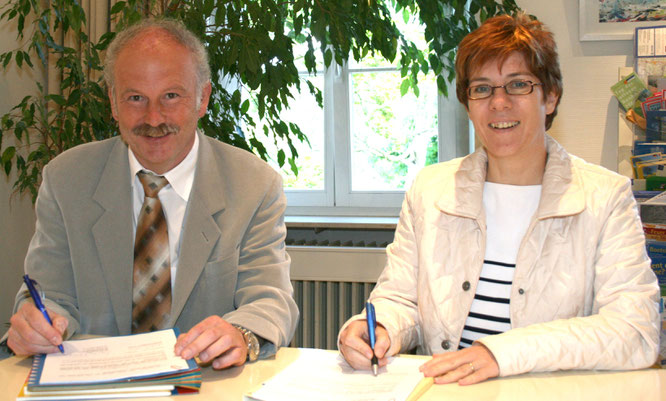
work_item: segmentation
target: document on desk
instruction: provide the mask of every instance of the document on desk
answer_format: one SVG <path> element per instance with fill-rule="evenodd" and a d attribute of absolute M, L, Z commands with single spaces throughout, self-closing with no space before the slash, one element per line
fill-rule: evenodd
<path fill-rule="evenodd" d="M 283 401 L 306 400 L 333 401 L 405 401 L 424 378 L 417 368 L 425 362 L 420 359 L 401 357 L 392 358 L 387 366 L 379 369 L 379 374 L 375 377 L 371 371 L 353 370 L 338 353 L 324 350 L 310 349 L 299 349 L 300 354 L 297 359 L 251 394 L 245 394 L 244 401 Z"/>
<path fill-rule="evenodd" d="M 59 353 L 35 355 L 31 371 L 17 399 L 22 400 L 117 398 L 140 397 L 197 393 L 201 386 L 201 370 L 194 359 L 184 360 L 173 353 L 178 332 L 174 329 L 141 334 L 70 341 L 63 342 L 65 354 Z"/>
<path fill-rule="evenodd" d="M 64 343 L 65 354 L 55 353 L 46 355 L 42 367 L 39 384 L 74 383 L 80 383 L 109 381 L 126 378 L 152 376 L 176 371 L 189 369 L 188 362 L 180 357 L 176 356 L 173 351 L 176 340 L 173 330 L 163 330 L 149 333 L 127 336 L 99 338 L 76 341 L 68 341 Z"/>

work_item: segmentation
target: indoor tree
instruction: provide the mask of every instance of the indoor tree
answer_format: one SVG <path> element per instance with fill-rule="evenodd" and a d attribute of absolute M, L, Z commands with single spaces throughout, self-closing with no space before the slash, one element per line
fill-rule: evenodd
<path fill-rule="evenodd" d="M 446 95 L 448 83 L 454 79 L 455 48 L 461 39 L 487 17 L 519 10 L 514 0 L 162 0 L 139 0 L 113 1 L 108 11 L 111 29 L 97 39 L 87 33 L 88 16 L 78 0 L 10 0 L 0 11 L 0 23 L 14 21 L 18 26 L 17 39 L 26 44 L 0 55 L 0 63 L 5 69 L 12 62 L 19 68 L 33 68 L 37 62 L 45 69 L 55 69 L 61 81 L 58 88 L 50 90 L 38 82 L 36 95 L 26 97 L 0 119 L 0 162 L 6 175 L 16 168 L 17 177 L 14 187 L 20 193 L 28 192 L 35 200 L 43 166 L 60 153 L 76 145 L 117 135 L 117 127 L 111 118 L 110 107 L 101 73 L 104 51 L 118 30 L 142 18 L 164 16 L 180 20 L 204 41 L 210 57 L 213 91 L 207 114 L 198 122 L 204 133 L 225 142 L 254 152 L 265 160 L 271 158 L 281 166 L 288 164 L 296 173 L 294 141 L 308 141 L 298 125 L 281 119 L 281 112 L 288 107 L 294 93 L 306 90 L 313 94 L 321 106 L 323 96 L 316 87 L 300 77 L 294 62 L 294 45 L 307 45 L 304 61 L 309 73 L 316 73 L 316 55 L 320 53 L 327 68 L 333 63 L 343 64 L 351 57 L 358 61 L 370 54 L 392 61 L 398 58 L 402 77 L 401 94 L 411 90 L 418 95 L 418 78 L 429 71 L 435 72 L 439 89 Z M 392 10 L 407 18 L 416 14 L 423 27 L 428 48 L 420 48 L 403 36 L 392 20 Z M 266 138 L 280 144 L 271 155 L 253 129 L 259 124 L 247 110 L 256 109 Z M 14 135 L 16 146 L 3 145 L 3 139 Z"/>

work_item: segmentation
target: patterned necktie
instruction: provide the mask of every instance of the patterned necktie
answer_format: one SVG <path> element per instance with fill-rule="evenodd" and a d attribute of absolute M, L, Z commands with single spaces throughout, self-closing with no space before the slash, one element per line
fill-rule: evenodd
<path fill-rule="evenodd" d="M 171 308 L 171 283 L 169 245 L 166 221 L 162 206 L 157 194 L 169 182 L 162 176 L 157 176 L 149 172 L 141 171 L 137 173 L 145 192 L 145 196 L 138 220 L 136 232 L 134 254 L 132 333 L 139 333 L 165 328 L 168 322 Z"/>

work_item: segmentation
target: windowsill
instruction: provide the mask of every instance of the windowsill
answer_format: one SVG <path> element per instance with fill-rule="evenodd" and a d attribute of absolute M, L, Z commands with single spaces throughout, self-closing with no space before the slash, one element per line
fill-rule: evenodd
<path fill-rule="evenodd" d="M 358 229 L 388 229 L 395 230 L 398 221 L 398 217 L 362 216 L 318 216 L 296 215 L 289 215 L 284 217 L 287 228 L 335 228 Z"/>

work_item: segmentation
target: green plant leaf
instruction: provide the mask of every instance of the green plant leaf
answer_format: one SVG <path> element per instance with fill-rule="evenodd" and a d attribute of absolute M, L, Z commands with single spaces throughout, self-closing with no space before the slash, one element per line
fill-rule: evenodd
<path fill-rule="evenodd" d="M 31 60 L 29 53 L 25 52 L 23 52 L 23 59 L 24 61 L 29 67 L 34 68 L 34 66 Z"/>
<path fill-rule="evenodd" d="M 248 112 L 250 104 L 249 99 L 247 99 L 242 103 L 241 108 L 241 112 L 242 114 L 246 114 Z"/>
<path fill-rule="evenodd" d="M 406 79 L 403 79 L 401 84 L 400 87 L 400 92 L 401 96 L 404 96 L 408 91 L 410 86 L 410 82 L 409 78 L 404 78 Z"/>
<path fill-rule="evenodd" d="M 63 106 L 67 104 L 67 102 L 63 96 L 62 95 L 58 95 L 54 94 L 52 95 L 48 95 L 47 98 L 54 101 L 58 106 Z"/>
<path fill-rule="evenodd" d="M 110 14 L 113 15 L 125 10 L 126 4 L 126 2 L 124 1 L 119 1 L 113 5 L 110 11 Z"/>
<path fill-rule="evenodd" d="M 10 173 L 11 172 L 12 164 L 11 162 L 14 157 L 16 153 L 16 151 L 15 147 L 11 146 L 6 148 L 2 155 L 0 159 L 2 163 L 5 172 L 8 177 Z"/>
<path fill-rule="evenodd" d="M 327 48 L 324 54 L 324 61 L 326 66 L 328 67 L 332 64 L 331 63 L 333 57 L 333 54 L 331 50 Z"/>
<path fill-rule="evenodd" d="M 11 51 L 4 54 L 3 68 L 7 69 L 6 68 L 10 61 L 12 56 L 12 52 Z"/>
<path fill-rule="evenodd" d="M 298 167 L 297 167 L 295 158 L 291 157 L 288 159 L 289 165 L 290 163 L 291 170 L 297 177 L 298 175 Z"/>
<path fill-rule="evenodd" d="M 278 158 L 278 160 L 277 161 L 279 166 L 281 167 L 284 165 L 286 157 L 283 149 L 280 149 L 277 154 Z"/>

